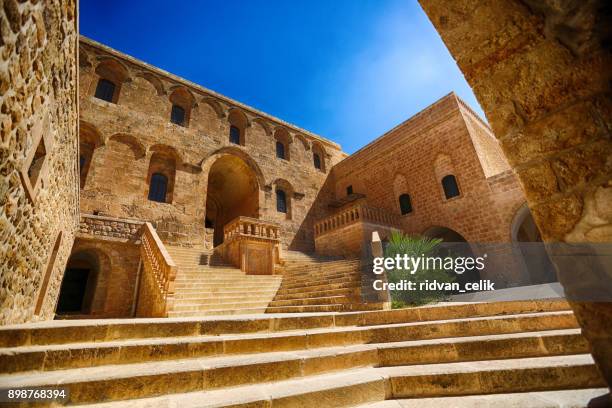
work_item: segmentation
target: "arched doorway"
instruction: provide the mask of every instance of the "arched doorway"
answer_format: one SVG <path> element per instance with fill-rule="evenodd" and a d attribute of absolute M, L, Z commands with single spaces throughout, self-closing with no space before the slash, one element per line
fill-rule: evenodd
<path fill-rule="evenodd" d="M 225 154 L 216 159 L 210 168 L 208 175 L 206 206 L 206 224 L 214 229 L 213 240 L 213 245 L 217 246 L 223 242 L 223 228 L 230 221 L 239 216 L 259 218 L 259 185 L 255 171 L 241 158 L 232 154 Z"/>
<path fill-rule="evenodd" d="M 513 220 L 511 233 L 512 241 L 518 248 L 522 257 L 523 262 L 529 276 L 529 283 L 534 284 L 548 283 L 557 281 L 556 273 L 544 246 L 540 232 L 526 203 L 525 203 L 517 212 Z"/>
<path fill-rule="evenodd" d="M 87 252 L 78 252 L 70 257 L 63 277 L 58 301 L 56 311 L 57 315 L 84 314 L 90 313 L 98 275 L 99 273 L 99 263 L 97 258 L 94 254 Z"/>
<path fill-rule="evenodd" d="M 468 242 L 461 234 L 454 230 L 446 227 L 438 226 L 427 228 L 423 235 L 430 238 L 438 238 L 443 240 L 442 244 L 438 252 L 437 256 L 470 257 L 474 258 L 474 254 Z M 464 288 L 466 283 L 471 282 L 476 282 L 481 279 L 480 272 L 475 268 L 467 269 L 461 274 L 456 274 L 456 279 L 455 281 L 459 283 L 460 287 Z"/>

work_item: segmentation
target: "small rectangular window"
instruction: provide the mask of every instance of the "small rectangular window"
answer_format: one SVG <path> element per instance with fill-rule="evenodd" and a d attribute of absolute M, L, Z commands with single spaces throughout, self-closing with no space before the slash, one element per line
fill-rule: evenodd
<path fill-rule="evenodd" d="M 104 79 L 99 79 L 98 83 L 96 88 L 95 97 L 102 100 L 113 103 L 114 101 L 114 95 L 116 87 L 114 83 L 108 80 Z"/>
<path fill-rule="evenodd" d="M 350 185 L 346 188 L 347 196 L 349 196 L 353 194 L 353 187 L 354 186 Z"/>
<path fill-rule="evenodd" d="M 182 107 L 177 105 L 173 105 L 172 107 L 171 114 L 171 122 L 178 125 L 183 126 L 185 126 L 185 111 Z"/>
<path fill-rule="evenodd" d="M 277 211 L 283 213 L 287 213 L 287 208 L 286 197 L 285 192 L 281 190 L 277 190 L 276 192 L 277 204 Z"/>
<path fill-rule="evenodd" d="M 283 143 L 279 141 L 277 141 L 276 144 L 276 154 L 277 158 L 284 159 L 285 159 L 285 147 Z"/>
<path fill-rule="evenodd" d="M 314 166 L 315 168 L 320 170 L 321 168 L 321 159 L 319 155 L 320 154 L 314 153 L 313 158 Z"/>
<path fill-rule="evenodd" d="M 240 129 L 237 127 L 232 125 L 230 128 L 230 142 L 234 144 L 240 144 Z"/>

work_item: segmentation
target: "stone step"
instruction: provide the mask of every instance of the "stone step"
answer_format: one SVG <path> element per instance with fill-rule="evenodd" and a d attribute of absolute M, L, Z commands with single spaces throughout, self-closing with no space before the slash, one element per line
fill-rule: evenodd
<path fill-rule="evenodd" d="M 26 346 L 0 350 L 0 372 L 9 373 L 28 371 L 46 371 L 114 364 L 122 364 L 225 355 L 271 352 L 363 345 L 363 350 L 377 350 L 377 365 L 386 366 L 440 362 L 450 362 L 587 353 L 588 345 L 578 329 L 567 329 L 481 336 L 401 341 L 368 343 L 368 329 L 347 328 L 323 330 L 313 329 L 299 332 L 209 336 L 196 336 L 171 338 L 136 339 L 56 345 Z"/>
<path fill-rule="evenodd" d="M 264 302 L 266 305 L 270 303 L 273 296 L 272 295 L 264 296 L 254 296 L 250 294 L 239 297 L 228 297 L 230 296 L 222 297 L 223 296 L 215 297 L 197 297 L 181 298 L 175 299 L 175 305 L 199 305 L 203 306 L 208 305 L 220 305 L 224 306 L 229 304 L 233 304 L 245 302 L 256 302 L 260 303 Z M 172 310 L 178 310 L 177 308 Z"/>
<path fill-rule="evenodd" d="M 361 281 L 347 281 L 349 282 L 333 283 L 321 283 L 314 285 L 304 286 L 300 286 L 293 288 L 287 288 L 282 286 L 282 283 L 279 289 L 277 295 L 280 296 L 298 294 L 309 293 L 335 290 L 348 289 L 354 289 L 356 288 L 361 289 Z"/>
<path fill-rule="evenodd" d="M 285 379 L 323 373 L 340 369 L 381 365 L 378 350 L 370 345 L 357 345 L 287 352 L 271 352 L 259 354 L 185 359 L 65 369 L 58 372 L 41 372 L 5 375 L 1 379 L 4 386 L 11 388 L 34 387 L 47 387 L 53 385 L 57 377 L 62 378 L 62 385 L 70 387 L 72 403 L 78 403 L 99 401 L 100 396 L 108 396 L 112 399 L 138 398 L 155 395 L 162 383 L 166 393 L 182 392 L 199 390 L 202 386 L 209 389 Z M 521 358 L 522 365 L 510 360 L 477 361 L 471 364 L 461 363 L 441 363 L 391 368 L 387 370 L 395 397 L 455 395 L 470 393 L 504 392 L 509 390 L 503 382 L 509 382 L 514 386 L 525 386 L 529 390 L 558 388 L 558 381 L 565 385 L 578 385 L 584 387 L 602 386 L 600 377 L 588 355 L 575 355 L 554 359 L 543 357 L 527 359 Z M 537 371 L 539 377 L 543 376 L 554 366 L 555 378 L 542 378 L 534 384 L 527 385 L 519 381 L 514 371 L 521 370 L 533 380 L 537 376 L 531 371 Z M 483 371 L 491 372 L 492 367 L 497 369 L 500 382 L 495 384 L 489 377 L 482 376 Z M 511 358 L 513 349 L 507 350 L 507 345 L 500 345 L 500 351 L 506 348 L 503 358 Z M 435 377 L 446 376 L 446 382 Z M 531 366 L 532 370 L 526 370 L 525 364 Z M 574 374 L 568 375 L 570 366 Z"/>
<path fill-rule="evenodd" d="M 321 278 L 323 279 L 318 280 L 299 282 L 293 282 L 284 280 L 282 284 L 282 288 L 286 289 L 307 288 L 313 286 L 320 286 L 337 284 L 342 283 L 355 283 L 360 282 L 360 277 L 356 275 L 346 277 L 335 277 L 327 279 Z"/>
<path fill-rule="evenodd" d="M 180 297 L 187 298 L 195 296 L 199 297 L 202 296 L 206 297 L 209 296 L 213 297 L 216 296 L 240 296 L 244 295 L 245 291 L 243 287 L 230 287 L 220 286 L 216 287 L 210 286 L 204 291 L 197 289 L 183 289 L 179 292 L 175 294 L 175 299 L 182 298 Z M 270 295 L 273 297 L 277 290 L 276 286 L 271 286 L 269 287 L 259 287 L 250 289 L 248 294 L 261 295 Z"/>
<path fill-rule="evenodd" d="M 303 272 L 296 274 L 291 275 L 284 273 L 282 275 L 284 279 L 294 281 L 305 280 L 309 280 L 324 279 L 330 277 L 330 276 L 345 275 L 349 276 L 354 275 L 361 275 L 360 271 L 356 269 L 346 268 L 335 268 L 330 270 L 322 271 L 317 271 Z"/>
<path fill-rule="evenodd" d="M 197 318 L 216 317 L 239 316 L 258 314 L 262 314 L 266 312 L 267 307 L 249 308 L 243 308 L 239 309 L 235 308 L 229 309 L 221 308 L 222 306 L 218 309 L 186 311 L 170 311 L 167 316 L 174 318 Z"/>
<path fill-rule="evenodd" d="M 272 307 L 295 306 L 318 305 L 336 304 L 351 303 L 357 303 L 359 300 L 359 298 L 351 297 L 340 295 L 335 296 L 303 298 L 286 300 L 274 300 L 270 302 L 269 306 Z"/>
<path fill-rule="evenodd" d="M 333 312 L 347 312 L 362 311 L 381 310 L 383 309 L 383 305 L 379 303 L 375 304 L 355 303 L 339 303 L 335 304 L 310 305 L 298 306 L 280 306 L 268 307 L 265 312 L 269 314 L 278 313 L 310 313 Z"/>
<path fill-rule="evenodd" d="M 17 388 L 55 385 L 59 375 L 62 379 L 62 385 L 71 388 L 71 404 L 153 397 L 161 394 L 181 394 L 216 390 L 234 392 L 242 386 L 258 384 L 258 388 L 283 387 L 284 391 L 278 395 L 276 406 L 344 406 L 383 400 L 388 397 L 397 399 L 406 398 L 435 397 L 516 392 L 537 392 L 562 389 L 603 388 L 605 384 L 589 354 L 435 364 L 398 367 L 374 367 L 376 353 L 365 351 L 356 354 L 353 350 L 344 353 L 309 350 L 290 353 L 267 353 L 263 355 L 197 359 L 86 368 L 9 376 L 3 377 L 3 385 L 8 388 Z M 247 393 L 244 387 L 240 393 L 256 407 L 254 397 L 261 393 Z M 216 396 L 208 394 L 200 400 L 210 404 Z M 328 374 L 333 370 L 346 370 L 339 374 Z M 367 389 L 362 389 L 359 384 L 371 384 Z M 221 399 L 218 406 L 230 405 Z M 296 398 L 291 403 L 287 398 Z M 182 408 L 188 406 L 180 402 Z"/>
<path fill-rule="evenodd" d="M 178 282 L 174 285 L 176 290 L 186 290 L 190 289 L 195 290 L 201 290 L 205 291 L 211 288 L 242 288 L 243 290 L 260 289 L 270 287 L 275 287 L 279 286 L 279 282 L 261 282 L 246 280 L 248 281 L 228 281 L 210 280 L 212 281 L 198 282 Z"/>
<path fill-rule="evenodd" d="M 547 320 L 552 318 L 560 321 L 561 325 L 553 328 L 559 329 L 578 327 L 566 301 L 539 300 L 489 303 L 446 304 L 384 311 L 370 311 L 341 314 L 327 313 L 319 313 L 312 315 L 283 315 L 275 316 L 263 315 L 234 318 L 213 319 L 209 318 L 178 319 L 162 318 L 118 319 L 66 320 L 10 325 L 0 327 L 0 347 L 11 347 L 23 345 L 59 344 L 89 341 L 105 341 L 134 338 L 175 337 L 211 334 L 267 332 L 313 328 L 324 328 L 354 326 L 411 325 L 427 324 L 435 321 L 445 320 L 455 324 L 455 331 L 461 332 L 462 327 L 469 326 L 466 321 L 483 319 L 488 322 L 475 325 L 493 333 L 490 320 L 505 319 L 509 322 L 501 327 L 507 332 L 543 330 L 552 328 L 551 324 L 541 328 L 534 328 L 534 323 L 529 323 L 536 315 Z M 452 330 L 438 333 L 440 337 L 453 337 Z"/>
<path fill-rule="evenodd" d="M 324 290 L 319 290 L 307 292 L 301 292 L 285 294 L 279 294 L 284 292 L 278 292 L 274 299 L 275 301 L 286 300 L 299 299 L 311 297 L 335 296 L 339 295 L 346 296 L 360 296 L 360 287 L 354 287 L 352 288 L 347 288 Z"/>
<path fill-rule="evenodd" d="M 203 303 L 205 304 L 198 303 L 176 302 L 172 310 L 175 312 L 190 311 L 207 311 L 219 309 L 237 309 L 260 308 L 264 308 L 268 306 L 270 300 L 255 300 L 245 299 L 241 302 L 229 302 Z"/>
<path fill-rule="evenodd" d="M 585 389 L 577 389 L 516 393 L 511 393 L 476 395 L 465 395 L 454 397 L 444 397 L 409 399 L 397 399 L 368 403 L 359 405 L 354 408 L 437 408 L 442 407 L 463 408 L 486 407 L 547 408 L 558 408 L 581 407 L 604 408 L 609 406 L 609 390 L 605 388 L 589 388 Z"/>
<path fill-rule="evenodd" d="M 275 291 L 273 290 L 266 291 L 249 291 L 248 293 L 238 292 L 208 293 L 195 292 L 185 293 L 180 293 L 175 296 L 175 303 L 179 301 L 187 301 L 195 303 L 200 302 L 213 302 L 218 300 L 231 301 L 237 301 L 247 299 L 255 299 L 262 300 L 266 299 L 269 301 L 274 297 Z"/>

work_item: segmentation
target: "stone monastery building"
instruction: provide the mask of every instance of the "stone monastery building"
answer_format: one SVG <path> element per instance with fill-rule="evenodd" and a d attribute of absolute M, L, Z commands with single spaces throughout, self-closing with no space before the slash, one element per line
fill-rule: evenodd
<path fill-rule="evenodd" d="M 510 0 L 502 2 L 419 0 L 478 98 L 492 128 L 452 92 L 435 102 L 349 156 L 336 143 L 78 35 L 78 3 L 71 0 L 3 0 L 0 9 L 0 389 L 68 389 L 68 398 L 41 401 L 43 406 L 102 404 L 107 407 L 292 407 L 609 406 L 609 385 L 612 380 L 612 285 L 609 259 L 612 225 L 611 60 L 608 3 Z M 560 281 L 566 298 L 483 302 L 454 302 L 418 307 L 391 307 L 389 292 L 373 290 L 373 262 L 394 230 L 460 244 L 475 256 L 494 248 L 483 271 L 462 275 L 464 281 L 492 280 L 503 293 L 525 294 L 526 286 Z M 542 242 L 568 244 L 538 260 L 523 249 L 543 247 Z"/>
<path fill-rule="evenodd" d="M 46 316 L 56 313 L 77 316 L 112 317 L 216 314 L 223 312 L 349 310 L 360 307 L 357 289 L 350 299 L 275 301 L 288 258 L 311 255 L 355 259 L 366 255 L 374 230 L 385 240 L 394 228 L 411 234 L 442 238 L 452 242 L 501 242 L 541 240 L 517 181 L 488 125 L 452 92 L 349 156 L 336 143 L 83 37 L 79 41 L 79 152 L 80 226 L 67 259 L 62 286 L 60 271 L 42 277 L 47 293 L 20 311 L 3 310 L 6 322 L 27 320 L 32 314 Z M 221 301 L 202 304 L 179 296 L 181 275 L 200 265 L 240 267 L 245 283 L 255 275 L 268 275 L 260 280 L 267 296 L 230 303 Z M 500 266 L 480 277 L 494 278 L 504 287 L 551 281 L 550 277 L 507 272 Z M 141 235 L 144 227 L 173 262 L 172 268 L 162 272 L 165 262 L 156 243 L 148 243 Z M 202 282 L 201 295 L 211 289 Z M 153 286 L 161 282 L 163 289 L 158 293 Z M 144 270 L 160 270 L 149 275 Z"/>

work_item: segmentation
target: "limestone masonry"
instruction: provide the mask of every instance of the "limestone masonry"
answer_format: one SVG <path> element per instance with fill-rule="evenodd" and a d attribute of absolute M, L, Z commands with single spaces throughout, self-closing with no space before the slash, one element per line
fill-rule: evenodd
<path fill-rule="evenodd" d="M 423 101 L 424 109 L 349 156 L 337 143 L 78 35 L 77 1 L 2 0 L 0 6 L 0 388 L 69 387 L 70 405 L 109 402 L 108 406 L 203 406 L 337 406 L 386 407 L 505 405 L 532 407 L 606 404 L 612 369 L 611 302 L 576 301 L 597 293 L 612 298 L 611 271 L 605 262 L 580 263 L 549 248 L 542 258 L 531 257 L 528 248 L 543 248 L 543 242 L 577 243 L 591 255 L 612 241 L 612 169 L 609 13 L 602 1 L 420 1 L 487 113 L 488 123 L 452 92 L 436 101 Z M 463 244 L 464 255 L 486 260 L 483 268 L 457 277 L 460 282 L 494 282 L 497 289 L 560 281 L 568 299 L 441 304 L 392 310 L 389 292 L 372 290 L 372 281 L 388 279 L 373 272 L 372 263 L 395 231 Z M 483 249 L 506 243 L 513 253 Z"/>

